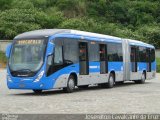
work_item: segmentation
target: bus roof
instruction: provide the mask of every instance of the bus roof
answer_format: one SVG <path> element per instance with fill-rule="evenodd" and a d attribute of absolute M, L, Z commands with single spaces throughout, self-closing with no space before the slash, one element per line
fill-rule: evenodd
<path fill-rule="evenodd" d="M 33 37 L 32 38 L 36 37 L 40 37 L 51 36 L 57 34 L 68 34 L 66 33 L 71 34 L 80 35 L 85 36 L 94 37 L 106 39 L 106 38 L 111 39 L 120 39 L 118 40 L 122 39 L 117 37 L 106 35 L 95 33 L 88 32 L 76 30 L 68 29 L 43 29 L 41 30 L 37 30 L 26 32 L 16 36 L 15 39 L 29 38 Z"/>
<path fill-rule="evenodd" d="M 145 43 L 141 41 L 129 39 L 125 39 L 128 40 L 131 45 L 139 45 L 149 47 L 154 48 L 154 46 L 150 44 Z"/>
<path fill-rule="evenodd" d="M 117 41 L 122 41 L 122 38 L 112 36 L 108 35 L 106 35 L 95 33 L 88 32 L 76 30 L 68 29 L 40 29 L 42 30 L 37 30 L 26 32 L 18 35 L 13 39 L 22 39 L 37 38 L 48 37 L 52 36 L 56 34 L 68 34 L 79 35 L 83 37 L 84 35 L 84 37 L 88 37 L 104 39 L 104 40 L 107 39 L 111 39 Z M 143 42 L 142 41 L 127 39 L 124 40 L 128 40 L 129 42 L 129 43 L 137 45 L 141 45 L 151 47 L 155 47 L 151 45 Z"/>
<path fill-rule="evenodd" d="M 26 32 L 18 35 L 13 39 L 20 39 L 27 38 L 25 39 L 30 38 L 37 38 L 40 37 L 38 38 L 42 37 L 51 36 L 55 34 L 62 33 L 69 33 L 69 30 L 65 29 L 40 29 L 42 30 L 37 30 Z"/>

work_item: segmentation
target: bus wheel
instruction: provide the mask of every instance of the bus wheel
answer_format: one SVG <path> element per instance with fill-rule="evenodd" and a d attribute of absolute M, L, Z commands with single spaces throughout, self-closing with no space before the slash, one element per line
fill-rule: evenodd
<path fill-rule="evenodd" d="M 108 88 L 112 88 L 113 87 L 115 82 L 115 78 L 113 74 L 111 73 L 109 77 L 107 86 Z"/>
<path fill-rule="evenodd" d="M 42 93 L 42 90 L 33 90 L 34 93 L 38 94 Z"/>
<path fill-rule="evenodd" d="M 135 83 L 142 84 L 146 83 L 145 82 L 146 77 L 145 79 L 145 73 L 142 73 L 141 80 L 136 80 Z"/>
<path fill-rule="evenodd" d="M 141 77 L 141 83 L 144 84 L 146 79 L 145 77 L 145 73 L 143 73 Z"/>
<path fill-rule="evenodd" d="M 74 76 L 71 75 L 68 79 L 67 83 L 67 87 L 62 89 L 65 91 L 63 92 L 72 93 L 74 91 L 75 87 L 75 80 Z"/>

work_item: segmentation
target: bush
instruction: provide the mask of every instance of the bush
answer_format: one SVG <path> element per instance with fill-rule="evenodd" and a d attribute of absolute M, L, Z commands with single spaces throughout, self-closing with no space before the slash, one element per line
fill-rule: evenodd
<path fill-rule="evenodd" d="M 4 53 L 0 51 L 0 68 L 3 67 L 5 67 L 7 62 L 7 57 L 6 59 L 5 53 Z"/>
<path fill-rule="evenodd" d="M 142 40 L 152 44 L 160 48 L 160 41 L 159 43 L 160 36 L 160 32 L 159 34 L 160 28 L 160 7 L 159 0 L 128 0 L 0 0 L 0 39 L 13 39 L 14 36 L 20 33 L 28 31 L 37 29 L 60 28 L 65 28 L 76 29 L 93 32 L 106 34 L 115 36 L 120 37 L 125 37 L 125 38 Z"/>
<path fill-rule="evenodd" d="M 157 72 L 160 73 L 160 58 L 156 58 L 156 62 L 157 66 L 156 65 L 157 69 Z"/>
<path fill-rule="evenodd" d="M 52 14 L 50 14 L 46 12 L 40 11 L 36 9 L 10 9 L 5 11 L 4 11 L 0 13 L 0 34 L 1 32 L 0 37 L 2 39 L 13 39 L 17 34 L 37 29 L 48 28 L 53 28 L 57 27 L 60 22 L 63 21 L 63 14 L 54 10 L 50 9 L 50 12 L 52 12 Z"/>
<path fill-rule="evenodd" d="M 138 32 L 141 37 L 148 43 L 152 44 L 153 45 L 157 48 L 159 48 L 160 46 L 160 24 L 154 24 L 156 25 L 153 24 L 151 25 L 147 25 L 139 27 Z"/>

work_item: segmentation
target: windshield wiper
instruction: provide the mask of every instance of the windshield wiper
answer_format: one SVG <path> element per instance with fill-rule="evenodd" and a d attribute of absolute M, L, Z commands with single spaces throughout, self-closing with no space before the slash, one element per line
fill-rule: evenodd
<path fill-rule="evenodd" d="M 34 72 L 29 69 L 21 69 L 19 70 L 14 71 L 17 72 L 29 72 L 27 73 L 32 72 Z"/>

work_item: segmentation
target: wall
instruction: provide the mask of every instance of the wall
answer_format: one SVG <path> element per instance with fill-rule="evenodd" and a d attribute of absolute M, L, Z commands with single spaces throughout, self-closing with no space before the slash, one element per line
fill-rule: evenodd
<path fill-rule="evenodd" d="M 0 40 L 0 51 L 5 52 L 6 50 L 7 45 L 13 41 L 10 40 Z"/>
<path fill-rule="evenodd" d="M 158 49 L 155 51 L 156 57 L 160 58 L 160 49 Z"/>

